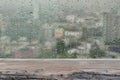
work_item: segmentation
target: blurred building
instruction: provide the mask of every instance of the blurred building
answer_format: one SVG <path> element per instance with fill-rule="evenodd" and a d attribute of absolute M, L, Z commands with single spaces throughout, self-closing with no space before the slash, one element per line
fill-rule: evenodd
<path fill-rule="evenodd" d="M 46 41 L 53 39 L 54 33 L 54 28 L 49 24 L 47 23 L 42 26 L 43 34 L 42 34 L 44 38 L 45 42 Z"/>
<path fill-rule="evenodd" d="M 111 42 L 116 39 L 119 39 L 120 37 L 120 15 L 119 17 L 116 13 L 108 12 L 104 12 L 103 15 L 103 37 L 105 42 Z"/>
<path fill-rule="evenodd" d="M 40 8 L 38 0 L 33 0 L 33 18 L 38 20 L 39 18 L 39 8 Z"/>
<path fill-rule="evenodd" d="M 6 18 L 1 14 L 0 15 L 0 34 L 1 36 L 5 36 L 7 28 L 8 23 Z"/>

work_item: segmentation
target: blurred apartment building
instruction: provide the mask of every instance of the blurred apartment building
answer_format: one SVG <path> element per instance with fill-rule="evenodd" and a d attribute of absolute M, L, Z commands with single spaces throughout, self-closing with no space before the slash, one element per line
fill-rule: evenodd
<path fill-rule="evenodd" d="M 117 12 L 111 12 L 113 11 L 109 12 L 104 12 L 103 15 L 103 37 L 105 42 L 111 42 L 117 39 L 120 39 L 120 15 L 117 14 Z"/>

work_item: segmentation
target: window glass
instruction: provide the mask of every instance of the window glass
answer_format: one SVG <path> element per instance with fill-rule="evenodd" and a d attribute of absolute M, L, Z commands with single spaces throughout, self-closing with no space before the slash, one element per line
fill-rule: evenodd
<path fill-rule="evenodd" d="M 83 58 L 119 58 L 120 56 L 120 5 L 120 1 L 118 0 L 0 0 L 0 57 L 3 58 L 41 58 Z"/>

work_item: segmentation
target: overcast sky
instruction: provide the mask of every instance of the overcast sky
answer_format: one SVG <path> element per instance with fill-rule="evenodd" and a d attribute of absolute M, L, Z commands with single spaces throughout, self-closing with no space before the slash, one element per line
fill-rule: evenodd
<path fill-rule="evenodd" d="M 120 1 L 120 0 L 35 0 L 38 1 L 42 10 L 44 10 L 48 11 L 50 8 L 51 10 L 49 11 L 54 11 L 53 12 L 57 10 L 62 7 L 62 8 L 64 7 L 68 7 L 73 10 L 76 9 L 83 9 L 87 11 L 94 11 L 98 12 L 99 11 L 103 11 L 110 10 L 112 8 L 117 8 L 120 4 L 119 5 Z M 23 10 L 24 9 L 31 9 L 32 11 L 32 5 L 33 1 L 32 3 L 33 0 L 0 0 L 0 14 L 2 10 L 5 10 L 7 13 L 7 11 L 11 11 L 12 14 L 14 9 L 15 10 L 18 12 Z"/>
<path fill-rule="evenodd" d="M 110 6 L 108 7 L 116 6 L 116 4 L 119 4 L 120 0 L 35 0 L 41 3 L 40 4 L 47 6 L 49 4 L 54 4 L 52 5 L 56 4 L 67 5 L 82 6 L 86 7 L 97 6 L 102 7 L 106 7 Z M 0 0 L 0 5 L 5 7 L 5 6 L 9 5 L 12 6 L 16 7 L 14 6 L 19 6 L 26 5 L 27 6 L 31 4 L 33 0 Z"/>

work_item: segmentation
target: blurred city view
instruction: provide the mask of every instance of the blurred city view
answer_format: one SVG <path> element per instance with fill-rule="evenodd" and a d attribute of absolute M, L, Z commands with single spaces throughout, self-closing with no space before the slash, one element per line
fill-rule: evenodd
<path fill-rule="evenodd" d="M 82 59 L 95 58 L 120 58 L 120 4 L 120 0 L 0 0 L 0 58 L 41 58 L 78 58 Z"/>

